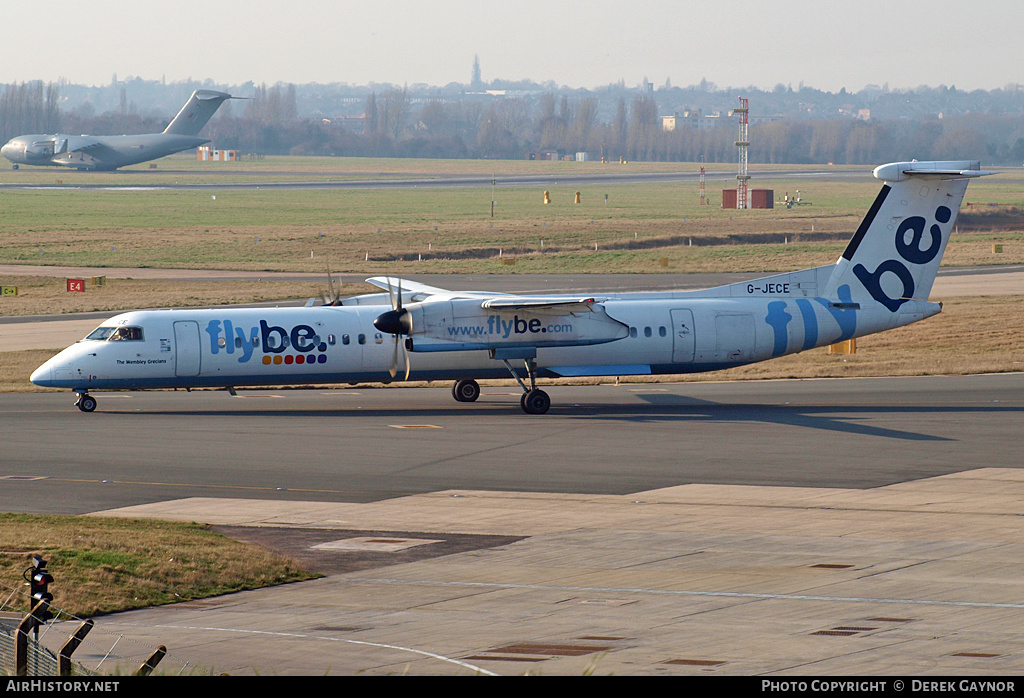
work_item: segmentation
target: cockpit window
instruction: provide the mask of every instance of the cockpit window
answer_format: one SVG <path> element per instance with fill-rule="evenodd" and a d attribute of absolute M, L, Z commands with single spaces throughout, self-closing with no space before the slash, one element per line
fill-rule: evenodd
<path fill-rule="evenodd" d="M 88 335 L 86 339 L 104 341 L 143 341 L 143 331 L 141 327 L 107 327 L 101 326 Z"/>
<path fill-rule="evenodd" d="M 101 326 L 96 329 L 87 336 L 86 339 L 104 341 L 108 339 L 111 334 L 118 329 L 115 327 L 107 327 Z"/>
<path fill-rule="evenodd" d="M 123 327 L 118 328 L 108 339 L 108 341 L 143 341 L 143 332 L 141 327 Z"/>

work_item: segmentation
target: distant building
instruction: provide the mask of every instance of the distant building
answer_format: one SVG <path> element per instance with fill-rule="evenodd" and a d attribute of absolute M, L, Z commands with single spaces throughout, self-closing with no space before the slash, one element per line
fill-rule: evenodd
<path fill-rule="evenodd" d="M 470 90 L 475 91 L 480 91 L 482 87 L 481 71 L 480 67 L 479 56 L 475 54 L 473 63 L 472 74 L 470 84 Z"/>
<path fill-rule="evenodd" d="M 730 122 L 721 118 L 720 112 L 714 112 L 705 116 L 700 110 L 684 110 L 680 112 L 675 112 L 672 116 L 662 116 L 662 131 L 674 131 L 683 127 L 688 127 L 697 130 L 713 129 Z"/>
<path fill-rule="evenodd" d="M 240 158 L 237 150 L 223 150 L 213 149 L 208 146 L 199 146 L 197 149 L 197 161 L 238 161 Z"/>

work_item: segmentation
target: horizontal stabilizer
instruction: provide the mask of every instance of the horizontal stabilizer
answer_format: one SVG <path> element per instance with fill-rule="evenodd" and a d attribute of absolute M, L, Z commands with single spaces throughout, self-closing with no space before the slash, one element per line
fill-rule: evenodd
<path fill-rule="evenodd" d="M 877 167 L 873 172 L 874 176 L 878 179 L 889 182 L 902 182 L 912 177 L 923 178 L 955 179 L 971 178 L 994 174 L 994 172 L 980 170 L 980 161 L 934 161 L 922 162 L 912 161 L 906 162 L 891 163 Z"/>

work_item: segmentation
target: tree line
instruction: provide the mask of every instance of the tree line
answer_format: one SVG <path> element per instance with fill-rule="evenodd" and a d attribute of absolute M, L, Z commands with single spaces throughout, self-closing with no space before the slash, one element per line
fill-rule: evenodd
<path fill-rule="evenodd" d="M 471 94 L 431 96 L 396 87 L 370 91 L 361 102 L 362 113 L 355 117 L 300 117 L 298 89 L 293 84 L 255 85 L 245 102 L 227 101 L 203 131 L 217 147 L 249 153 L 339 156 L 512 159 L 570 157 L 585 151 L 590 159 L 726 163 L 736 161 L 737 120 L 723 115 L 716 126 L 663 128 L 664 91 L 619 89 L 614 96 L 580 90 L 550 90 L 501 95 Z M 995 164 L 1024 163 L 1024 120 L 1019 113 L 986 113 L 957 109 L 953 114 L 883 119 L 780 117 L 750 126 L 749 158 L 752 163 L 869 164 L 900 159 L 976 159 Z M 0 86 L 0 137 L 4 141 L 19 134 L 64 132 L 103 134 L 156 132 L 162 130 L 173 114 L 161 117 L 141 113 L 122 87 L 117 107 L 97 114 L 88 101 L 67 111 L 60 108 L 62 84 L 36 82 Z"/>

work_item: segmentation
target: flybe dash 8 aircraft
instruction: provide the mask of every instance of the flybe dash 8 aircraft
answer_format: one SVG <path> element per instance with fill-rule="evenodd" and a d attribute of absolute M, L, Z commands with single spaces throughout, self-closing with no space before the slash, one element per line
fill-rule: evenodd
<path fill-rule="evenodd" d="M 537 378 L 674 374 L 719 370 L 790 354 L 910 324 L 939 313 L 942 305 L 927 300 L 970 178 L 985 175 L 977 161 L 897 162 L 873 170 L 884 185 L 837 263 L 699 291 L 534 296 L 481 292 L 454 292 L 414 282 L 378 277 L 367 280 L 386 291 L 343 299 L 330 305 L 271 309 L 186 309 L 133 311 L 116 316 L 39 367 L 30 378 L 36 385 L 71 389 L 78 394 L 78 409 L 92 413 L 97 403 L 91 391 L 350 383 L 402 380 L 452 380 L 455 400 L 470 403 L 480 395 L 477 380 L 514 377 L 522 388 L 521 408 L 530 415 L 548 412 L 551 398 L 537 386 Z"/>
<path fill-rule="evenodd" d="M 101 136 L 58 134 L 35 134 L 18 136 L 0 147 L 0 153 L 14 164 L 14 170 L 21 165 L 60 166 L 84 170 L 111 170 L 160 158 L 207 143 L 210 139 L 199 137 L 199 132 L 225 100 L 233 98 L 228 94 L 210 90 L 196 90 L 163 132 L 135 135 Z"/>

